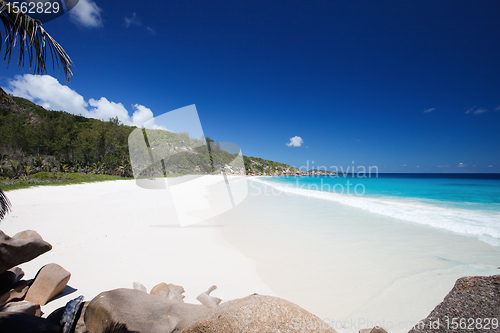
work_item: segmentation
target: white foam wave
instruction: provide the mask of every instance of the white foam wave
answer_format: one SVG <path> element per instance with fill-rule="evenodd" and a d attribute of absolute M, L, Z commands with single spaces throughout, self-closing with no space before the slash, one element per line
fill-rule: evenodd
<path fill-rule="evenodd" d="M 372 198 L 364 196 L 360 196 L 341 194 L 305 189 L 266 181 L 261 178 L 252 178 L 252 180 L 274 187 L 275 190 L 297 195 L 301 195 L 319 199 L 332 201 L 378 214 L 433 227 L 447 230 L 459 233 L 477 236 L 479 240 L 494 246 L 500 246 L 500 213 L 496 212 L 472 210 L 444 207 L 412 200 L 404 199 Z"/>

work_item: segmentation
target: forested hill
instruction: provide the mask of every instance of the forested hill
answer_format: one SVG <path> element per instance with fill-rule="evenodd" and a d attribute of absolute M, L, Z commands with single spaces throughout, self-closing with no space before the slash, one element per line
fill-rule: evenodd
<path fill-rule="evenodd" d="M 128 137 L 136 127 L 122 125 L 116 117 L 105 121 L 73 115 L 63 111 L 49 111 L 23 98 L 10 96 L 0 89 L 0 178 L 15 178 L 26 177 L 32 174 L 43 171 L 74 172 L 132 176 L 132 171 L 129 154 Z M 279 174 L 296 172 L 296 169 L 287 165 L 254 157 L 243 156 L 245 174 Z M 192 156 L 197 152 L 189 152 L 192 148 L 183 140 L 185 133 L 172 133 L 168 132 L 173 140 L 176 155 L 175 159 L 184 165 L 189 162 L 193 163 Z M 213 151 L 210 156 L 221 159 L 223 165 L 230 156 Z M 193 170 L 186 167 L 178 173 L 188 173 Z M 243 173 L 242 169 L 234 173 Z"/>

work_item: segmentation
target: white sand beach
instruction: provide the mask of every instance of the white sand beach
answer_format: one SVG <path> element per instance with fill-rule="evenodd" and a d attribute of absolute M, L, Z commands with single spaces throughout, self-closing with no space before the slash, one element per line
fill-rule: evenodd
<path fill-rule="evenodd" d="M 227 186 L 221 176 L 206 176 L 172 186 L 171 191 L 141 188 L 132 180 L 64 186 L 40 187 L 7 192 L 14 208 L 0 226 L 8 236 L 27 229 L 35 230 L 53 246 L 52 250 L 30 262 L 19 266 L 26 272 L 25 280 L 32 278 L 43 265 L 55 262 L 73 274 L 65 295 L 41 308 L 46 315 L 82 294 L 88 301 L 103 291 L 118 288 L 131 288 L 134 282 L 142 283 L 148 290 L 160 282 L 173 283 L 185 287 L 185 302 L 198 303 L 196 297 L 212 285 L 219 287 L 211 294 L 225 301 L 256 293 L 277 296 L 295 303 L 330 323 L 339 332 L 358 332 L 360 328 L 382 325 L 392 333 L 408 332 L 411 326 L 427 316 L 452 288 L 456 280 L 462 276 L 498 274 L 500 248 L 491 246 L 477 239 L 381 216 L 336 203 L 299 196 L 272 192 L 270 186 L 249 179 L 248 197 L 234 209 L 228 209 Z M 182 228 L 173 214 L 175 203 L 182 211 L 194 206 L 195 212 L 186 212 L 189 224 Z M 231 190 L 248 180 L 230 177 Z M 183 200 L 176 204 L 169 193 Z M 219 207 L 219 212 L 208 207 Z"/>
<path fill-rule="evenodd" d="M 185 290 L 185 302 L 199 303 L 195 298 L 214 284 L 219 288 L 211 294 L 225 301 L 254 293 L 275 295 L 256 273 L 256 264 L 224 240 L 221 231 L 224 226 L 205 223 L 182 227 L 170 218 L 167 191 L 143 189 L 137 186 L 134 180 L 115 181 L 64 186 L 46 186 L 12 191 L 7 193 L 12 205 L 12 211 L 0 225 L 0 229 L 9 235 L 28 229 L 35 230 L 47 241 L 52 244 L 53 249 L 30 262 L 19 265 L 25 272 L 25 279 L 32 279 L 43 265 L 56 262 L 72 274 L 64 295 L 42 307 L 45 316 L 80 295 L 84 295 L 85 300 L 90 300 L 102 291 L 118 288 L 132 288 L 133 282 L 140 282 L 149 290 L 158 283 L 165 282 L 183 286 Z M 195 180 L 199 191 L 204 191 L 202 187 L 222 181 L 220 176 L 206 176 Z M 178 192 L 192 190 L 193 182 L 175 185 Z M 193 200 L 192 205 L 204 205 Z"/>

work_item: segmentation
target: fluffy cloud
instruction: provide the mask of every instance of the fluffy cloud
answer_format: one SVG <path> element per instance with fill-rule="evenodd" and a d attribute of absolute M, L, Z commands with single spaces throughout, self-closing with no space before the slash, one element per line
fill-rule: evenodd
<path fill-rule="evenodd" d="M 62 110 L 77 115 L 81 115 L 85 117 L 107 120 L 116 117 L 123 123 L 127 125 L 141 127 L 145 122 L 154 118 L 153 112 L 148 108 L 139 104 L 132 105 L 134 111 L 131 117 L 122 103 L 116 103 L 103 97 L 97 100 L 91 98 L 87 103 L 82 96 L 67 86 L 61 84 L 53 77 L 46 75 L 41 76 L 28 74 L 22 76 L 16 76 L 15 79 L 9 81 L 9 87 L 5 91 L 16 96 L 23 97 L 43 106 L 45 108 L 51 110 Z M 152 123 L 151 128 L 163 128 Z"/>
<path fill-rule="evenodd" d="M 436 109 L 434 108 L 430 108 L 425 110 L 424 109 L 423 113 L 429 113 L 434 111 Z"/>
<path fill-rule="evenodd" d="M 78 4 L 69 12 L 71 19 L 76 22 L 76 23 L 85 27 L 92 28 L 100 27 L 103 25 L 102 22 L 101 13 L 102 9 L 98 7 L 94 1 L 90 0 L 79 0 Z"/>
<path fill-rule="evenodd" d="M 298 136 L 297 136 L 290 138 L 290 142 L 286 144 L 287 146 L 292 147 L 300 147 L 304 142 L 302 138 Z"/>
<path fill-rule="evenodd" d="M 476 115 L 488 112 L 488 110 L 483 108 L 478 108 L 475 106 L 469 109 L 464 113 L 469 114 L 473 113 L 472 114 Z"/>
<path fill-rule="evenodd" d="M 85 108 L 88 106 L 83 97 L 67 86 L 62 85 L 54 78 L 48 75 L 38 76 L 26 74 L 23 76 L 15 76 L 15 79 L 9 81 L 9 87 L 5 89 L 8 93 L 25 98 L 41 105 L 45 108 L 51 110 L 63 110 L 76 115 L 80 114 L 87 116 L 88 110 Z"/>

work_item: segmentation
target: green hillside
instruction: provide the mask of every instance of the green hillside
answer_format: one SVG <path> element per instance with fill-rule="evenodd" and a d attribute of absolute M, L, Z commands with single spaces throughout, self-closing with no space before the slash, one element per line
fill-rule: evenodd
<path fill-rule="evenodd" d="M 293 173 L 299 171 L 288 165 L 255 157 L 239 156 L 239 148 L 228 144 L 215 142 L 207 137 L 205 142 L 204 138 L 192 138 L 186 133 L 174 133 L 163 130 L 148 130 L 147 138 L 151 154 L 144 149 L 143 137 L 139 130 L 133 133 L 137 136 L 137 147 L 131 144 L 130 151 L 133 155 L 142 157 L 131 162 L 129 151 L 129 135 L 138 128 L 121 124 L 117 118 L 104 121 L 78 116 L 62 111 L 50 111 L 23 98 L 10 96 L 2 90 L 0 94 L 0 180 L 37 179 L 33 175 L 43 172 L 72 173 L 121 176 L 130 178 L 135 170 L 144 176 L 152 176 L 195 173 L 206 174 L 215 173 L 223 171 L 230 174 L 268 174 Z"/>

